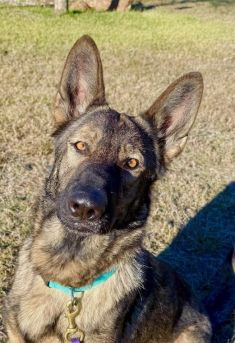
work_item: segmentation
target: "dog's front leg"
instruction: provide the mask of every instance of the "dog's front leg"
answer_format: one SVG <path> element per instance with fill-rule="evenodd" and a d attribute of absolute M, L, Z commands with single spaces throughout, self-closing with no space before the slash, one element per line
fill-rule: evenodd
<path fill-rule="evenodd" d="M 9 340 L 9 343 L 25 343 L 25 342 L 24 338 L 20 332 L 19 328 L 15 325 L 13 325 L 7 324 L 6 328 Z"/>
<path fill-rule="evenodd" d="M 54 336 L 49 336 L 45 337 L 38 341 L 36 342 L 39 343 L 60 343 L 63 341 L 59 340 L 59 338 L 53 335 Z"/>
<path fill-rule="evenodd" d="M 173 343 L 210 343 L 211 341 L 212 331 L 210 322 L 206 315 L 201 313 L 197 310 L 188 304 L 186 304 L 183 309 L 181 317 L 178 323 L 177 328 L 178 334 Z"/>
<path fill-rule="evenodd" d="M 180 335 L 174 342 L 175 343 L 209 343 L 211 342 L 211 338 L 209 334 L 201 335 L 201 333 L 197 331 L 196 331 L 194 327 L 190 327 L 182 333 Z"/>

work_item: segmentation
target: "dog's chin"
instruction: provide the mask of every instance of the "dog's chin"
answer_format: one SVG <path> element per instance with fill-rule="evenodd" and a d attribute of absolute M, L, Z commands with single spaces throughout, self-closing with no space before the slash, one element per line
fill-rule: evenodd
<path fill-rule="evenodd" d="M 84 237 L 92 235 L 98 235 L 96 234 L 103 235 L 109 233 L 111 230 L 111 225 L 108 220 L 103 219 L 103 220 L 96 221 L 92 222 L 86 221 L 72 220 L 69 218 L 64 217 L 60 217 L 58 216 L 60 221 L 64 227 L 69 233 L 73 233 L 77 236 Z"/>

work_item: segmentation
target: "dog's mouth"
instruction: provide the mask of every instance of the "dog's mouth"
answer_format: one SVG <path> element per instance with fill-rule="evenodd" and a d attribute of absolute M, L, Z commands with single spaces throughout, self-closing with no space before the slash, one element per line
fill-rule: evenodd
<path fill-rule="evenodd" d="M 74 233 L 80 236 L 86 236 L 94 234 L 107 234 L 114 230 L 131 229 L 135 229 L 145 224 L 148 215 L 149 207 L 146 203 L 137 211 L 136 210 L 133 216 L 128 215 L 124 212 L 121 214 L 118 210 L 118 206 L 114 212 L 111 207 L 99 218 L 94 220 L 85 219 L 81 219 L 73 216 L 69 214 L 67 209 L 63 202 L 59 201 L 57 204 L 57 216 L 60 221 L 65 228 L 69 231 Z"/>
<path fill-rule="evenodd" d="M 75 220 L 73 218 L 66 216 L 62 214 L 58 211 L 57 214 L 58 217 L 63 226 L 70 231 L 76 232 L 77 234 L 85 236 L 87 235 L 96 234 L 105 234 L 111 231 L 112 229 L 112 223 L 108 218 L 108 217 L 101 218 L 100 220 L 95 221 L 91 221 L 87 220 L 85 221 L 77 220 L 79 219 Z"/>

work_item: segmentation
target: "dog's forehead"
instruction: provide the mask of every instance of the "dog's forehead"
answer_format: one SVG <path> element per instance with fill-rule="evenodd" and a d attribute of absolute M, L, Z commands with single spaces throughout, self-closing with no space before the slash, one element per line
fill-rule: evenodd
<path fill-rule="evenodd" d="M 131 117 L 126 114 L 117 112 L 113 110 L 109 109 L 109 110 L 98 111 L 86 114 L 82 116 L 77 121 L 73 123 L 70 133 L 70 137 L 82 139 L 84 138 L 96 141 L 112 139 L 123 143 L 127 143 L 127 142 L 135 144 L 140 143 L 141 139 L 138 126 L 132 119 Z"/>

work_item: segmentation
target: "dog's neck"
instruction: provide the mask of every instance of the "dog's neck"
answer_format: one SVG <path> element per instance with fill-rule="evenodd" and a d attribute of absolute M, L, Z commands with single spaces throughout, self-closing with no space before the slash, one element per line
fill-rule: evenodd
<path fill-rule="evenodd" d="M 113 269 L 103 273 L 100 275 L 89 284 L 78 288 L 76 288 L 68 286 L 64 286 L 58 283 L 53 281 L 49 281 L 48 284 L 47 284 L 49 288 L 53 288 L 58 290 L 62 292 L 71 296 L 71 297 L 80 296 L 82 292 L 83 293 L 95 287 L 96 287 L 105 282 L 111 277 L 114 275 L 117 270 L 115 269 L 117 268 L 113 268 Z"/>
<path fill-rule="evenodd" d="M 81 287 L 90 283 L 102 273 L 114 267 L 117 269 L 135 259 L 140 249 L 143 236 L 143 229 L 115 231 L 115 233 L 104 235 L 91 235 L 82 240 L 77 240 L 67 236 L 63 227 L 56 217 L 52 217 L 43 222 L 40 232 L 37 228 L 37 233 L 34 237 L 31 254 L 32 260 L 35 268 L 46 282 L 50 280 L 55 281 L 65 286 L 77 287 Z"/>
<path fill-rule="evenodd" d="M 143 272 L 141 263 L 139 263 L 138 259 L 132 259 L 132 260 L 120 263 L 116 272 L 106 281 L 100 285 L 84 292 L 82 298 L 82 308 L 76 320 L 78 327 L 85 333 L 86 337 L 90 337 L 91 342 L 94 338 L 94 334 L 101 325 L 101 323 L 105 323 L 106 330 L 105 331 L 107 336 L 105 342 L 108 342 L 107 337 L 111 338 L 115 329 L 115 323 L 119 322 L 121 328 L 121 324 L 125 317 L 125 314 L 136 295 L 143 286 Z M 119 310 L 117 312 L 117 305 Z"/>

